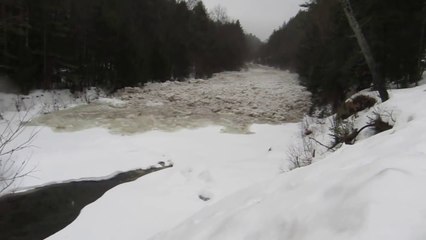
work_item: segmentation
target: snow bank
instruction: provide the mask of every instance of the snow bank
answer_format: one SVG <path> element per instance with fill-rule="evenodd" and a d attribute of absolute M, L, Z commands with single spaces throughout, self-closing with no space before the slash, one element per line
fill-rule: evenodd
<path fill-rule="evenodd" d="M 231 239 L 290 239 L 300 240 L 309 239 L 396 239 L 426 239 L 426 189 L 423 185 L 426 181 L 426 111 L 426 85 L 410 89 L 391 91 L 391 99 L 378 107 L 394 112 L 396 123 L 394 129 L 360 141 L 352 146 L 344 146 L 334 153 L 310 166 L 284 174 L 271 180 L 237 193 L 199 212 L 171 230 L 158 235 L 152 239 L 218 239 L 222 240 Z"/>
<path fill-rule="evenodd" d="M 8 112 L 27 111 L 38 112 L 36 113 L 50 112 L 56 110 L 64 109 L 80 102 L 67 90 L 63 90 L 47 91 L 38 90 L 32 92 L 28 95 L 22 95 L 2 93 L 0 91 L 0 113 L 4 114 Z"/>
<path fill-rule="evenodd" d="M 88 88 L 82 92 L 72 93 L 68 90 L 33 90 L 30 94 L 26 95 L 14 94 L 1 92 L 0 88 L 0 114 L 8 116 L 12 116 L 16 114 L 16 112 L 23 112 L 27 114 L 32 118 L 40 115 L 41 114 L 46 114 L 62 110 L 69 109 L 73 107 L 89 103 L 99 99 L 100 102 L 104 102 L 107 104 L 113 104 L 115 103 L 120 104 L 118 100 L 102 98 L 99 97 L 105 97 L 105 93 L 101 90 L 96 88 Z"/>
<path fill-rule="evenodd" d="M 15 187 L 19 190 L 32 188 L 38 186 L 61 182 L 66 182 L 72 180 L 82 180 L 103 178 L 115 173 L 142 168 L 147 168 L 162 161 L 166 162 L 170 160 L 166 154 L 162 154 L 157 151 L 161 146 L 154 150 L 151 144 L 146 144 L 150 139 L 145 136 L 129 136 L 111 135 L 107 130 L 98 128 L 72 133 L 62 133 L 54 132 L 48 128 L 43 128 L 27 127 L 15 142 L 23 142 L 30 135 L 32 131 L 38 131 L 30 147 L 15 153 L 13 157 L 15 161 L 20 162 L 26 161 L 26 167 L 24 172 L 29 172 L 29 176 L 23 178 L 19 181 L 15 183 Z M 156 133 L 158 137 L 163 136 L 161 133 Z"/>

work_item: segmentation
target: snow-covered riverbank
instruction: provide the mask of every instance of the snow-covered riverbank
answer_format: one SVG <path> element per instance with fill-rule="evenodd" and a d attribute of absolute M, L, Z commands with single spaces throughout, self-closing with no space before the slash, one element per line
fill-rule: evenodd
<path fill-rule="evenodd" d="M 240 162 L 252 154 L 245 153 L 244 141 L 249 141 L 252 145 L 251 150 L 268 154 L 267 150 L 279 142 L 284 143 L 294 135 L 295 123 L 283 127 L 277 124 L 289 121 L 299 121 L 309 106 L 309 94 L 297 83 L 297 75 L 263 66 L 253 65 L 244 71 L 220 73 L 211 79 L 182 82 L 153 83 L 143 88 L 128 88 L 118 92 L 114 97 L 108 98 L 94 89 L 73 96 L 69 91 L 36 91 L 27 96 L 8 94 L 0 94 L 0 111 L 8 122 L 3 120 L 2 128 L 16 128 L 20 120 L 30 123 L 15 140 L 16 145 L 24 141 L 37 131 L 36 137 L 31 143 L 31 147 L 15 153 L 14 158 L 18 162 L 26 162 L 26 171 L 32 173 L 27 177 L 21 179 L 17 185 L 18 189 L 58 182 L 80 179 L 108 177 L 119 171 L 125 171 L 169 161 L 179 163 L 174 155 L 182 155 L 182 159 L 187 158 L 191 161 L 195 158 L 199 162 L 221 162 L 215 158 L 224 158 L 230 154 Z M 229 131 L 239 129 L 239 133 L 253 132 L 256 136 L 248 136 L 221 134 L 225 127 Z M 228 142 L 229 150 L 218 147 L 228 138 L 236 139 L 234 143 Z M 275 125 L 257 125 L 250 127 L 251 123 L 262 123 L 267 122 Z M 281 152 L 281 156 L 277 156 L 281 161 L 285 153 Z M 276 171 L 278 167 L 275 162 L 272 168 Z M 193 158 L 184 156 L 193 154 Z M 203 128 L 190 130 L 197 127 Z"/>
<path fill-rule="evenodd" d="M 326 144 L 328 120 L 320 120 L 311 128 L 300 123 L 254 124 L 248 130 L 254 134 L 239 134 L 223 133 L 221 124 L 192 129 L 175 129 L 171 132 L 156 130 L 148 131 L 132 126 L 135 131 L 127 131 L 110 123 L 114 115 L 108 119 L 98 111 L 95 118 L 85 117 L 83 121 L 93 124 L 98 119 L 98 128 L 85 129 L 92 125 L 84 125 L 81 131 L 55 131 L 47 127 L 26 127 L 21 140 L 36 128 L 40 130 L 33 144 L 35 148 L 25 149 L 14 155 L 19 160 L 31 157 L 27 167 L 33 167 L 37 170 L 21 181 L 21 187 L 26 187 L 83 178 L 96 178 L 108 176 L 115 172 L 147 167 L 160 162 L 174 162 L 174 167 L 116 187 L 92 204 L 83 209 L 79 217 L 67 227 L 49 238 L 57 240 L 72 239 L 197 239 L 295 239 L 396 239 L 421 239 L 425 238 L 426 194 L 423 184 L 426 180 L 426 135 L 422 134 L 426 131 L 426 84 L 415 88 L 391 91 L 391 100 L 361 112 L 354 119 L 355 127 L 363 126 L 373 112 L 386 112 L 391 114 L 393 129 L 371 137 L 370 133 L 363 135 L 355 145 L 345 145 L 335 152 L 318 151 L 313 165 L 289 172 L 288 150 L 300 141 L 301 126 L 308 128 L 314 136 Z M 120 99 L 102 99 L 96 105 L 110 106 L 104 110 L 130 108 L 130 100 L 142 92 L 120 94 Z M 157 99 L 144 105 L 153 107 L 161 107 L 167 105 Z M 166 109 L 181 102 L 188 102 L 175 96 Z M 53 113 L 49 116 L 71 116 L 69 111 Z M 181 85 L 176 83 L 166 83 L 154 87 L 175 86 Z M 224 76 L 236 76 L 240 73 L 225 73 Z M 61 130 L 78 130 L 72 126 Z M 73 110 L 76 119 L 78 115 L 78 108 Z M 146 100 L 140 99 L 135 102 L 141 104 Z M 151 129 L 162 125 L 151 124 Z M 182 122 L 182 128 L 191 126 Z M 193 118 L 197 114 L 190 114 L 188 119 Z M 135 134 L 113 134 L 131 132 Z M 153 97 L 160 93 L 154 91 Z M 84 115 L 90 113 L 83 109 Z"/>
<path fill-rule="evenodd" d="M 175 226 L 194 213 L 244 188 L 277 175 L 287 167 L 286 158 L 287 148 L 299 135 L 299 125 L 295 123 L 283 123 L 287 121 L 298 121 L 309 106 L 309 94 L 297 83 L 297 75 L 264 67 L 256 66 L 245 71 L 222 73 L 209 80 L 195 80 L 185 83 L 172 82 L 151 84 L 142 89 L 127 89 L 112 98 L 91 99 L 92 104 L 86 104 L 84 99 L 73 99 L 69 92 L 37 92 L 27 96 L 3 95 L 2 105 L 8 107 L 3 115 L 8 119 L 15 115 L 14 105 L 22 100 L 23 110 L 32 108 L 31 115 L 41 116 L 24 129 L 15 142 L 22 142 L 35 131 L 38 131 L 31 147 L 15 153 L 14 158 L 18 163 L 27 161 L 25 167 L 31 173 L 18 181 L 14 187 L 25 189 L 57 182 L 67 182 L 73 180 L 106 178 L 117 172 L 149 167 L 160 162 L 174 162 L 173 168 L 144 177 L 130 184 L 125 184 L 108 192 L 94 204 L 85 208 L 75 223 L 51 238 L 54 239 L 77 239 L 75 231 L 83 234 L 85 239 L 145 239 Z M 241 133 L 251 132 L 253 134 L 232 134 L 223 132 L 224 126 L 227 130 L 236 129 Z M 105 205 L 112 211 L 104 211 Z M 102 208 L 102 215 L 96 212 Z M 45 109 L 53 105 L 55 109 Z M 251 124 L 256 122 L 269 124 Z M 95 220 L 93 214 L 100 218 Z"/>

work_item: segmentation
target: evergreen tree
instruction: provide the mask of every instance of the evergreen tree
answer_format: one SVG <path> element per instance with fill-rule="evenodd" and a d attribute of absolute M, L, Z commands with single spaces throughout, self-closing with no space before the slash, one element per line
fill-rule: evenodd
<path fill-rule="evenodd" d="M 191 1 L 191 7 L 185 1 L 165 0 L 41 0 L 2 0 L 0 4 L 0 45 L 0 73 L 9 75 L 22 89 L 27 91 L 33 88 L 60 88 L 64 87 L 76 90 L 89 86 L 101 86 L 112 90 L 126 86 L 132 86 L 152 81 L 163 81 L 171 79 L 183 79 L 193 73 L 199 77 L 204 77 L 223 70 L 238 70 L 244 62 L 246 54 L 244 32 L 238 22 L 216 22 L 210 19 L 202 1 Z"/>
<path fill-rule="evenodd" d="M 360 50 L 358 43 L 339 0 L 315 0 L 303 5 L 305 9 L 297 14 L 294 18 L 273 33 L 261 52 L 261 61 L 267 64 L 289 69 L 298 72 L 303 82 L 314 95 L 314 100 L 319 104 L 326 104 L 331 103 L 336 107 L 356 90 L 363 89 L 372 86 L 373 78 L 363 54 Z M 424 53 L 425 40 L 422 33 L 425 28 L 424 0 L 397 1 L 375 0 L 358 0 L 351 2 L 354 14 L 370 47 L 376 63 L 376 70 L 385 83 L 395 83 L 402 87 L 406 86 L 419 80 L 419 72 L 421 72 L 419 61 Z"/>

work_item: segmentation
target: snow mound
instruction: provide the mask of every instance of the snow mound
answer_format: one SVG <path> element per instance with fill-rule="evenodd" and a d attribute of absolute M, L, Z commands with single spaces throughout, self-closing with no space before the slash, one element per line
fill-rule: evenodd
<path fill-rule="evenodd" d="M 351 146 L 344 146 L 332 154 L 308 167 L 302 168 L 281 175 L 272 180 L 248 188 L 204 209 L 188 219 L 172 230 L 160 234 L 153 238 L 157 240 L 176 239 L 218 239 L 222 240 L 233 239 L 278 239 L 298 240 L 325 239 L 329 240 L 354 239 L 414 239 L 426 239 L 426 189 L 423 185 L 426 181 L 426 111 L 426 85 L 410 89 L 392 90 L 390 100 L 378 106 L 395 114 L 396 123 L 393 129 L 363 140 Z"/>

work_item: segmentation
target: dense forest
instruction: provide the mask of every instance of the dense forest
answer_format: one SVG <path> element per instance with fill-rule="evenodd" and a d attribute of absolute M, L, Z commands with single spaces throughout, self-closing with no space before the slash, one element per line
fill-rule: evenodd
<path fill-rule="evenodd" d="M 68 88 L 78 90 L 90 86 L 97 86 L 112 90 L 127 86 L 141 85 L 149 81 L 179 80 L 190 76 L 207 77 L 217 72 L 240 69 L 246 61 L 257 60 L 261 63 L 294 71 L 300 75 L 302 83 L 313 93 L 315 103 L 321 105 L 330 103 L 336 106 L 354 92 L 371 86 L 372 76 L 343 11 L 339 0 L 310 0 L 302 6 L 303 10 L 273 33 L 264 45 L 255 35 L 245 34 L 239 22 L 232 20 L 220 9 L 210 15 L 201 1 L 197 0 L 46 0 L 1 0 L 0 5 L 0 75 L 6 75 L 24 92 L 36 88 Z M 424 66 L 426 40 L 425 33 L 426 9 L 424 0 L 391 1 L 383 0 L 352 0 L 354 11 L 378 64 L 380 72 L 388 84 L 404 87 L 417 82 Z"/>
<path fill-rule="evenodd" d="M 138 85 L 150 81 L 162 81 L 172 79 L 181 79 L 189 76 L 204 77 L 216 72 L 239 69 L 248 57 L 247 50 L 246 37 L 239 22 L 235 21 L 212 20 L 201 1 L 150 0 L 1 0 L 0 5 L 0 74 L 8 76 L 23 92 L 36 88 L 68 88 L 75 90 L 90 86 L 99 86 L 112 90 L 126 86 Z"/>
<path fill-rule="evenodd" d="M 292 70 L 299 73 L 303 82 L 314 95 L 314 99 L 317 104 L 334 104 L 335 107 L 354 91 L 371 87 L 371 74 L 352 30 L 347 20 L 339 0 L 313 0 L 303 5 L 304 9 L 272 34 L 267 43 L 263 48 L 260 58 L 263 63 Z M 388 84 L 394 84 L 400 88 L 415 83 L 419 80 L 423 67 L 422 58 L 424 59 L 426 40 L 425 36 L 426 2 L 422 0 L 392 1 L 383 0 L 352 0 L 351 2 L 353 10 L 365 36 L 370 45 L 380 72 Z"/>

